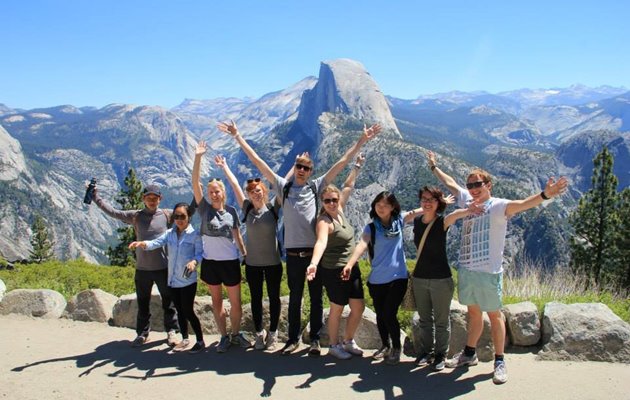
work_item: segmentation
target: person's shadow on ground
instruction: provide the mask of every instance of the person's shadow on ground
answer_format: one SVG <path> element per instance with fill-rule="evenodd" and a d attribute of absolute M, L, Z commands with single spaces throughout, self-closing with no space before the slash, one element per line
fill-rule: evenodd
<path fill-rule="evenodd" d="M 128 341 L 113 341 L 99 346 L 91 353 L 35 361 L 22 366 L 15 367 L 11 370 L 18 373 L 26 369 L 57 362 L 74 361 L 78 369 L 83 369 L 78 377 L 85 377 L 97 369 L 110 364 L 117 369 L 108 375 L 116 378 L 147 380 L 203 372 L 214 372 L 220 375 L 251 374 L 262 381 L 261 397 L 271 396 L 273 388 L 280 377 L 307 375 L 307 380 L 296 386 L 296 390 L 308 390 L 316 381 L 324 381 L 332 377 L 358 374 L 358 379 L 350 385 L 355 392 L 383 391 L 385 399 L 415 399 L 428 396 L 434 399 L 451 398 L 474 390 L 475 383 L 490 379 L 491 374 L 483 374 L 459 380 L 464 370 L 459 369 L 432 374 L 429 368 L 417 369 L 412 362 L 404 362 L 396 366 L 389 366 L 382 363 L 374 363 L 367 357 L 341 361 L 329 356 L 314 358 L 306 356 L 306 349 L 289 356 L 280 356 L 279 352 L 271 353 L 231 347 L 226 354 L 216 353 L 216 341 L 201 354 L 175 353 L 170 352 L 164 341 L 151 342 L 139 349 L 130 348 Z M 401 395 L 395 396 L 396 387 L 401 391 Z"/>

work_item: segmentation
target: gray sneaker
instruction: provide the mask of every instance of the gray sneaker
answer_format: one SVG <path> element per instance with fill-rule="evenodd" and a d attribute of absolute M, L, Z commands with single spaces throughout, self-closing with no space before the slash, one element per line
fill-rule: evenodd
<path fill-rule="evenodd" d="M 351 340 L 343 342 L 343 349 L 347 352 L 351 354 L 359 357 L 363 356 L 364 351 L 357 345 L 354 339 L 351 339 Z"/>
<path fill-rule="evenodd" d="M 287 342 L 283 348 L 282 347 L 281 354 L 284 355 L 289 355 L 299 348 L 299 343 L 297 342 L 293 342 L 289 341 L 291 342 Z"/>
<path fill-rule="evenodd" d="M 431 363 L 433 359 L 433 354 L 424 352 L 426 353 L 421 354 L 416 358 L 415 363 L 418 366 L 423 366 L 427 365 Z"/>
<path fill-rule="evenodd" d="M 351 354 L 345 350 L 341 344 L 337 344 L 337 345 L 330 346 L 328 353 L 330 355 L 342 360 L 346 360 L 352 358 L 352 354 Z"/>
<path fill-rule="evenodd" d="M 255 350 L 264 350 L 266 347 L 266 343 L 265 336 L 269 336 L 268 335 L 264 329 L 261 331 L 256 333 L 256 337 L 254 347 Z"/>
<path fill-rule="evenodd" d="M 493 382 L 493 383 L 498 384 L 502 384 L 507 382 L 507 370 L 506 366 L 505 361 L 501 360 L 499 361 L 495 361 L 494 365 Z"/>
<path fill-rule="evenodd" d="M 389 354 L 391 350 L 390 347 L 384 346 L 378 350 L 373 353 L 372 358 L 375 360 L 381 360 L 387 357 Z"/>
<path fill-rule="evenodd" d="M 432 368 L 436 371 L 440 371 L 444 369 L 445 367 L 445 356 L 442 354 L 437 354 L 432 364 Z"/>
<path fill-rule="evenodd" d="M 268 350 L 275 350 L 277 345 L 277 332 L 268 332 L 266 337 L 265 344 L 265 348 Z"/>
<path fill-rule="evenodd" d="M 205 350 L 205 342 L 203 341 L 197 341 L 189 351 L 189 354 L 196 354 L 201 352 Z"/>
<path fill-rule="evenodd" d="M 451 368 L 455 368 L 463 366 L 473 366 L 478 364 L 478 359 L 476 353 L 471 356 L 466 356 L 464 352 L 462 351 L 454 355 L 450 360 L 446 361 L 446 367 Z"/>
<path fill-rule="evenodd" d="M 131 346 L 134 347 L 140 347 L 144 345 L 148 340 L 148 335 L 144 336 L 145 335 L 139 335 L 132 341 Z"/>
<path fill-rule="evenodd" d="M 239 331 L 239 333 L 235 335 L 231 335 L 231 343 L 235 345 L 237 345 L 243 348 L 248 348 L 252 346 L 251 341 L 245 337 L 243 333 Z"/>
<path fill-rule="evenodd" d="M 216 350 L 219 353 L 225 353 L 231 345 L 230 335 L 224 335 L 226 336 L 222 336 Z"/>

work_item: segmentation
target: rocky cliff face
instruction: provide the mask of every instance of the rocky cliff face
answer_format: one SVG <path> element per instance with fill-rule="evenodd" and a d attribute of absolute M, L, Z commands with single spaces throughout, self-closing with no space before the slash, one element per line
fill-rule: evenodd
<path fill-rule="evenodd" d="M 254 99 L 187 100 L 175 109 L 115 104 L 100 109 L 63 106 L 33 110 L 0 109 L 0 215 L 4 219 L 0 227 L 0 249 L 10 260 L 28 255 L 30 226 L 35 212 L 43 214 L 55 236 L 57 256 L 64 258 L 84 257 L 106 263 L 102 253 L 113 240 L 117 223 L 104 216 L 96 207 L 81 204 L 86 180 L 96 176 L 102 196 L 113 201 L 130 166 L 135 168 L 142 181 L 159 183 L 165 187 L 164 208 L 190 197 L 190 177 L 195 143 L 200 137 L 210 142 L 211 150 L 202 167 L 202 176 L 215 176 L 210 160 L 213 155 L 223 153 L 240 180 L 259 175 L 232 140 L 215 129 L 216 122 L 234 118 L 244 136 L 273 169 L 284 176 L 297 154 L 308 150 L 316 161 L 316 175 L 323 173 L 358 139 L 364 124 L 380 123 L 385 131 L 363 148 L 367 161 L 358 178 L 357 188 L 348 205 L 347 214 L 358 231 L 366 222 L 371 199 L 382 190 L 394 190 L 404 209 L 417 208 L 417 188 L 437 182 L 426 167 L 425 149 L 437 150 L 442 168 L 462 183 L 472 166 L 487 168 L 496 178 L 496 195 L 514 199 L 537 192 L 550 175 L 569 175 L 574 183 L 573 195 L 511 221 L 506 258 L 511 261 L 523 255 L 525 250 L 554 264 L 566 256 L 565 231 L 550 221 L 560 215 L 562 221 L 586 182 L 590 182 L 590 161 L 603 144 L 614 148 L 621 187 L 628 186 L 628 134 L 617 132 L 627 125 L 629 103 L 625 94 L 590 105 L 554 105 L 530 92 L 528 102 L 520 103 L 517 95 L 490 95 L 486 93 L 449 93 L 441 97 L 412 100 L 386 99 L 369 73 L 356 61 L 341 59 L 321 63 L 319 78 L 308 77 L 289 88 Z M 603 126 L 610 131 L 583 131 L 592 126 Z M 335 182 L 340 185 L 347 174 L 345 170 Z M 455 241 L 457 227 L 451 229 Z"/>

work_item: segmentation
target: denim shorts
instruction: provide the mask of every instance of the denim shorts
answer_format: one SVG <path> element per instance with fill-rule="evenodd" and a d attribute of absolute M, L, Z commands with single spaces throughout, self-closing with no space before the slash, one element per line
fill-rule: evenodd
<path fill-rule="evenodd" d="M 502 309 L 502 273 L 495 274 L 484 272 L 472 271 L 462 268 L 458 269 L 458 292 L 459 302 L 464 305 L 478 305 L 481 311 L 496 311 Z"/>

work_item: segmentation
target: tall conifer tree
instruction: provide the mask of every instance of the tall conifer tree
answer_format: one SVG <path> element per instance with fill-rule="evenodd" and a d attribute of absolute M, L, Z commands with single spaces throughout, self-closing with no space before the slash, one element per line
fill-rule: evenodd
<path fill-rule="evenodd" d="M 30 241 L 32 248 L 29 254 L 29 262 L 34 263 L 41 263 L 53 259 L 54 255 L 53 249 L 54 243 L 50 234 L 46 226 L 46 223 L 40 215 L 36 215 L 31 226 L 32 234 Z"/>
<path fill-rule="evenodd" d="M 621 225 L 620 214 L 620 196 L 617 191 L 618 179 L 613 173 L 613 157 L 605 146 L 600 153 L 593 159 L 594 165 L 591 189 L 580 198 L 578 206 L 571 215 L 571 223 L 574 229 L 574 234 L 570 242 L 572 261 L 572 265 L 575 271 L 584 274 L 597 284 L 612 283 L 619 285 L 619 267 L 622 252 L 620 248 L 623 238 L 619 229 Z"/>
<path fill-rule="evenodd" d="M 117 229 L 119 243 L 114 248 L 108 247 L 106 254 L 110 260 L 110 264 L 120 266 L 133 266 L 135 263 L 135 252 L 128 249 L 128 245 L 135 240 L 135 231 L 133 226 L 126 225 Z M 141 183 L 137 178 L 134 168 L 130 168 L 127 175 L 124 180 L 125 188 L 121 189 L 115 201 L 120 205 L 122 210 L 138 210 L 143 208 L 142 193 L 143 188 Z"/>

